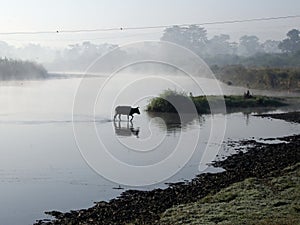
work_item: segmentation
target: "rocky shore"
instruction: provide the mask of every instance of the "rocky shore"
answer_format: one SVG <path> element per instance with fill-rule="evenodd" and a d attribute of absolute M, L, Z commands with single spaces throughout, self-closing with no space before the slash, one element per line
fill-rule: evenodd
<path fill-rule="evenodd" d="M 224 168 L 224 172 L 214 174 L 210 173 L 200 174 L 190 181 L 172 184 L 167 189 L 157 189 L 150 191 L 129 190 L 122 193 L 119 197 L 106 202 L 103 201 L 96 203 L 92 208 L 64 213 L 54 211 L 46 213 L 53 216 L 57 219 L 50 221 L 37 221 L 35 225 L 62 225 L 89 224 L 93 225 L 104 224 L 176 224 L 176 221 L 165 219 L 174 217 L 163 216 L 171 214 L 167 211 L 181 205 L 187 205 L 196 203 L 225 189 L 237 183 L 250 179 L 268 180 L 285 175 L 285 168 L 297 165 L 300 161 L 300 135 L 277 138 L 284 142 L 276 144 L 267 144 L 259 143 L 253 140 L 245 140 L 239 144 L 249 146 L 246 152 L 238 152 L 222 161 L 214 162 L 213 165 Z M 292 112 L 287 114 L 282 114 L 280 118 L 299 123 L 299 117 Z M 211 221 L 211 224 L 215 224 L 219 221 Z M 275 223 L 265 223 L 268 224 L 277 224 Z M 242 223 L 245 224 L 253 224 L 251 223 Z"/>

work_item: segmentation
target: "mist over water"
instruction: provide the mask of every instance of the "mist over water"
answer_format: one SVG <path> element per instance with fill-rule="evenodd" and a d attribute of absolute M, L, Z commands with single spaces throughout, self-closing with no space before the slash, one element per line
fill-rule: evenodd
<path fill-rule="evenodd" d="M 0 87 L 0 140 L 2 146 L 0 150 L 0 199 L 1 203 L 0 212 L 1 223 L 8 225 L 23 224 L 32 224 L 35 219 L 45 218 L 44 211 L 77 209 L 91 206 L 94 201 L 108 200 L 119 195 L 122 190 L 111 189 L 119 185 L 105 179 L 93 171 L 86 163 L 77 148 L 73 132 L 72 121 L 72 111 L 74 96 L 81 79 L 72 77 L 68 79 L 53 79 L 41 81 L 28 81 L 3 83 Z M 98 103 L 95 105 L 96 111 L 95 115 L 88 114 L 84 109 L 77 115 L 74 122 L 84 127 L 92 124 L 103 135 L 107 145 L 118 159 L 137 166 L 154 163 L 168 156 L 178 141 L 182 132 L 192 140 L 196 131 L 200 130 L 199 143 L 195 152 L 188 164 L 174 176 L 165 182 L 174 182 L 193 178 L 197 173 L 203 149 L 207 144 L 212 121 L 227 119 L 227 128 L 224 141 L 231 139 L 273 137 L 299 133 L 299 125 L 293 124 L 278 120 L 272 121 L 242 113 L 209 115 L 205 115 L 182 122 L 178 121 L 173 115 L 149 114 L 143 111 L 148 99 L 142 99 L 137 102 L 132 102 L 132 93 L 143 95 L 147 90 L 157 94 L 167 88 L 175 89 L 170 83 L 159 82 L 155 79 L 145 79 L 146 83 L 140 82 L 122 95 L 116 104 L 137 103 L 141 108 L 141 115 L 135 116 L 132 124 L 128 123 L 123 116 L 123 121 L 113 123 L 111 109 Z M 194 96 L 202 93 L 186 76 L 178 74 L 172 77 L 164 76 L 182 85 L 192 92 Z M 130 77 L 140 78 L 138 74 L 129 74 L 127 70 L 117 76 L 120 87 L 115 86 L 113 90 L 108 86 L 107 96 L 121 88 L 122 82 Z M 162 143 L 158 149 L 147 154 L 131 152 L 126 146 L 142 144 L 146 151 L 157 144 Z M 221 84 L 224 94 L 241 93 L 245 92 L 243 88 L 235 88 Z M 199 78 L 199 82 L 207 86 L 211 85 L 211 80 L 204 78 Z M 95 82 L 105 82 L 106 77 L 88 77 Z M 151 189 L 157 187 L 166 187 L 162 182 L 156 185 L 145 187 L 139 189 Z M 228 154 L 227 149 L 220 145 L 221 151 L 219 155 Z M 210 94 L 214 94 L 214 87 L 212 86 Z M 122 142 L 123 148 L 118 147 Z M 210 145 L 214 146 L 213 140 Z M 187 148 L 189 143 L 187 138 Z"/>
<path fill-rule="evenodd" d="M 258 113 L 300 111 L 300 106 L 295 104 L 274 109 L 265 107 L 226 110 L 225 95 L 244 95 L 245 99 L 260 95 L 269 96 L 299 97 L 297 99 L 285 98 L 288 102 L 298 103 L 300 98 L 300 57 L 299 4 L 292 0 L 267 2 L 254 0 L 248 5 L 240 1 L 189 1 L 127 1 L 124 5 L 118 1 L 59 1 L 39 1 L 35 0 L 17 1 L 1 1 L 0 31 L 0 225 L 30 225 L 41 219 L 53 219 L 44 212 L 55 211 L 66 212 L 88 208 L 100 201 L 110 201 L 129 189 L 150 190 L 167 187 L 170 183 L 190 180 L 200 173 L 216 173 L 224 170 L 211 166 L 212 161 L 223 159 L 247 146 L 240 146 L 240 140 L 254 140 L 264 143 L 277 143 L 281 141 L 277 137 L 300 134 L 300 124 L 253 115 Z M 147 112 L 146 108 L 153 98 L 159 96 L 167 99 L 178 113 Z M 210 114 L 198 114 L 197 110 L 202 103 L 194 101 L 198 95 L 207 96 Z M 264 98 L 257 97 L 258 104 L 268 105 Z M 168 97 L 169 92 L 186 96 Z M 116 106 L 126 106 L 117 108 L 124 114 L 119 117 Z M 136 112 L 131 122 L 128 113 Z M 163 109 L 163 101 L 157 101 L 159 108 Z M 281 92 L 267 90 L 291 90 Z M 218 99 L 209 95 L 219 95 Z"/>

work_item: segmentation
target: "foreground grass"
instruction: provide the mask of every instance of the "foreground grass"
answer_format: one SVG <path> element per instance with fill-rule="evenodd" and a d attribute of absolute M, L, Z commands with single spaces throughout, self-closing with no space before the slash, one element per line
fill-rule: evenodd
<path fill-rule="evenodd" d="M 249 178 L 243 181 L 230 186 L 213 195 L 209 195 L 194 203 L 181 205 L 168 209 L 161 217 L 159 224 L 187 224 L 208 225 L 212 224 L 225 225 L 238 225 L 242 224 L 249 225 L 295 225 L 300 224 L 300 163 L 295 165 L 284 170 L 282 175 L 278 177 L 272 177 L 264 179 L 253 178 Z"/>
<path fill-rule="evenodd" d="M 153 98 L 147 106 L 147 111 L 154 112 L 163 112 L 176 113 L 179 106 L 179 110 L 183 112 L 188 112 L 193 107 L 195 107 L 198 113 L 201 114 L 210 113 L 211 105 L 215 108 L 221 108 L 225 105 L 227 110 L 242 108 L 247 108 L 270 107 L 278 107 L 286 105 L 283 99 L 279 98 L 263 96 L 253 96 L 246 98 L 240 95 L 220 96 L 198 96 L 194 97 L 192 96 L 188 96 L 184 93 L 177 92 L 172 90 L 165 90 L 159 97 Z"/>

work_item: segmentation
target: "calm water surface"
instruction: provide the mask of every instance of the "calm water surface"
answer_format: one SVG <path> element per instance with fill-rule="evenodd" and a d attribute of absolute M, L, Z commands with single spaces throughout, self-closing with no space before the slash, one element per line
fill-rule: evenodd
<path fill-rule="evenodd" d="M 55 210 L 64 211 L 92 206 L 94 201 L 108 200 L 119 195 L 124 190 L 116 190 L 119 184 L 111 182 L 99 175 L 87 165 L 76 145 L 72 123 L 72 111 L 73 101 L 80 79 L 73 77 L 69 79 L 55 79 L 43 81 L 4 83 L 0 86 L 0 155 L 0 225 L 32 224 L 36 219 L 45 218 L 44 211 Z M 169 155 L 178 142 L 181 134 L 186 134 L 186 147 L 189 148 L 189 140 L 193 140 L 195 132 L 200 130 L 199 140 L 194 154 L 191 159 L 177 174 L 165 181 L 152 186 L 140 187 L 140 189 L 151 189 L 157 187 L 165 187 L 164 182 L 174 182 L 192 178 L 199 173 L 199 163 L 204 149 L 208 144 L 214 146 L 214 141 L 207 143 L 210 133 L 212 121 L 220 122 L 226 119 L 227 123 L 224 141 L 237 140 L 247 138 L 265 138 L 282 136 L 300 133 L 300 125 L 279 120 L 255 117 L 248 113 L 239 113 L 208 115 L 193 117 L 182 123 L 172 114 L 149 114 L 143 111 L 131 124 L 126 121 L 113 122 L 109 110 L 103 106 L 97 111 L 96 116 L 82 112 L 77 115 L 74 122 L 86 126 L 95 125 L 97 131 L 104 137 L 106 144 L 114 155 L 120 160 L 133 165 L 143 165 L 152 164 Z M 127 149 L 126 145 L 137 145 L 142 144 L 146 148 L 152 148 L 158 143 L 159 147 L 147 154 L 137 154 Z M 225 94 L 242 93 L 246 90 L 242 88 L 235 88 L 222 85 Z M 163 83 L 147 87 L 158 94 L 163 89 L 172 87 Z M 231 153 L 230 149 L 225 144 L 220 147 L 219 155 L 227 155 Z M 197 88 L 187 82 L 185 87 L 195 95 L 200 94 Z M 142 100 L 139 102 L 142 109 L 145 105 L 146 101 Z M 203 79 L 204 85 L 210 85 L 210 81 Z M 104 82 L 105 78 L 98 78 L 97 81 Z M 206 171 L 217 171 L 209 167 Z M 182 83 L 184 78 L 177 77 Z M 123 97 L 123 103 L 127 96 Z"/>

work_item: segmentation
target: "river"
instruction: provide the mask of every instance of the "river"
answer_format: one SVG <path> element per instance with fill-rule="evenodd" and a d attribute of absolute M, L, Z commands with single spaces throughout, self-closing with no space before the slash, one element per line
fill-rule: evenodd
<path fill-rule="evenodd" d="M 233 140 L 269 138 L 300 133 L 300 125 L 279 120 L 256 117 L 251 113 L 240 112 L 223 114 L 193 116 L 181 123 L 173 114 L 150 114 L 144 111 L 145 107 L 150 96 L 149 92 L 158 94 L 166 88 L 179 88 L 167 82 L 157 82 L 157 80 L 142 80 L 138 87 L 132 86 L 129 92 L 123 91 L 119 103 L 140 105 L 141 115 L 136 115 L 132 123 L 126 121 L 125 116 L 121 122 L 112 120 L 113 113 L 110 107 L 101 103 L 101 98 L 95 106 L 96 110 L 92 113 L 86 108 L 79 112 L 73 110 L 74 97 L 78 91 L 78 87 L 82 79 L 74 74 L 65 77 L 39 81 L 23 81 L 2 83 L 0 87 L 0 190 L 0 225 L 8 225 L 31 224 L 37 219 L 46 218 L 43 211 L 58 210 L 64 211 L 89 207 L 96 201 L 108 200 L 117 196 L 124 190 L 117 187 L 125 188 L 152 189 L 158 187 L 166 187 L 165 182 L 177 182 L 192 178 L 199 173 L 199 168 L 206 168 L 202 172 L 206 171 L 216 172 L 221 170 L 204 166 L 211 161 L 210 157 L 202 159 L 203 153 L 211 148 L 219 150 L 213 159 L 219 159 L 233 152 L 232 148 L 225 144 Z M 163 159 L 167 159 L 179 142 L 183 143 L 183 150 L 192 148 L 196 151 L 186 153 L 191 155 L 186 164 L 177 162 L 179 166 L 174 175 L 167 169 L 163 171 L 153 169 L 153 174 L 137 173 L 134 179 L 131 174 L 126 173 L 110 174 L 109 171 L 119 171 L 112 163 L 105 166 L 107 170 L 101 175 L 91 165 L 93 156 L 88 156 L 84 149 L 80 149 L 80 139 L 74 135 L 74 129 L 85 129 L 92 126 L 103 143 L 103 146 L 90 143 L 91 147 L 108 149 L 112 155 L 120 161 L 134 166 L 153 165 Z M 155 180 L 157 174 L 157 181 L 150 185 L 134 187 L 110 181 L 109 176 L 122 181 L 128 180 L 147 181 L 147 178 Z M 175 79 L 184 86 L 184 90 L 190 92 L 194 95 L 201 94 L 200 87 L 178 75 Z M 217 125 L 226 122 L 223 134 L 223 127 L 217 128 L 224 136 L 222 145 L 211 136 L 213 120 Z M 242 94 L 246 89 L 219 84 L 224 94 Z M 113 83 L 113 87 L 108 84 L 109 96 L 122 90 L 123 81 Z M 214 83 L 208 79 L 202 78 L 198 81 L 206 87 L 211 85 L 211 92 L 206 94 L 214 94 Z M 103 84 L 107 78 L 100 76 L 96 78 L 90 77 L 86 79 Z M 133 101 L 132 95 L 139 100 Z M 129 75 L 138 79 L 138 75 Z M 282 111 L 286 111 L 290 108 L 283 108 Z M 90 136 L 87 129 L 86 137 Z M 135 96 L 148 96 L 143 98 Z M 169 81 L 174 79 L 169 76 Z"/>

